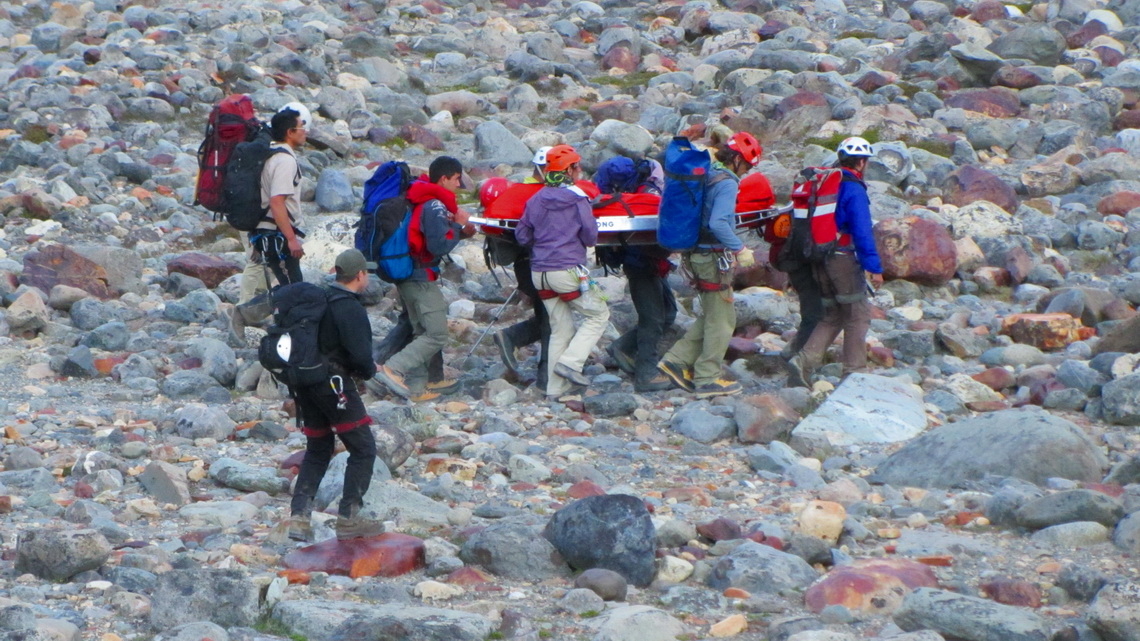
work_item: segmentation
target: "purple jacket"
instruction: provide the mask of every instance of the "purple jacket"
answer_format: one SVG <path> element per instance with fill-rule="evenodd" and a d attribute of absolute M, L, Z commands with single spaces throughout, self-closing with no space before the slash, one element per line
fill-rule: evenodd
<path fill-rule="evenodd" d="M 563 270 L 586 264 L 587 248 L 596 245 L 598 229 L 589 201 L 576 187 L 544 187 L 529 199 L 515 232 L 516 241 L 531 249 L 532 270 L 542 272 Z"/>

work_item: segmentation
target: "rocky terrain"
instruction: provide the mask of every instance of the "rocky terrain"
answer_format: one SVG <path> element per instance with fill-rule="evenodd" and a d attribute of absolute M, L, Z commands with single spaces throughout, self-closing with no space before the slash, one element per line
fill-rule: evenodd
<path fill-rule="evenodd" d="M 1007 5 L 995 0 L 745 0 L 666 2 L 309 1 L 32 0 L 0 4 L 0 425 L 0 636 L 18 641 L 520 640 L 665 641 L 731 637 L 751 641 L 940 641 L 1140 641 L 1140 372 L 1140 4 L 1132 0 L 1062 0 Z M 461 246 L 444 272 L 454 341 L 445 356 L 463 392 L 420 405 L 366 396 L 382 451 L 365 508 L 388 524 L 387 535 L 344 545 L 331 540 L 330 513 L 313 517 L 320 542 L 307 548 L 287 541 L 280 526 L 303 444 L 280 389 L 261 370 L 251 345 L 228 344 L 222 309 L 236 300 L 243 255 L 234 231 L 193 205 L 197 150 L 210 106 L 234 91 L 250 94 L 264 116 L 293 99 L 312 105 L 316 120 L 303 156 L 307 279 L 319 282 L 350 238 L 363 183 L 377 162 L 400 157 L 420 169 L 444 151 L 463 160 L 472 178 L 525 175 L 534 148 L 566 141 L 582 151 L 587 170 L 613 153 L 656 154 L 679 131 L 695 137 L 717 122 L 756 134 L 765 144 L 763 170 L 784 199 L 800 167 L 826 162 L 835 143 L 853 133 L 877 143 L 868 177 L 887 276 L 869 338 L 874 371 L 840 380 L 830 364 L 812 390 L 786 389 L 776 352 L 797 325 L 797 305 L 780 274 L 763 265 L 737 276 L 739 326 L 728 359 L 746 394 L 709 403 L 675 392 L 639 396 L 601 348 L 589 369 L 594 391 L 580 403 L 550 404 L 526 381 L 508 379 L 490 340 L 466 354 L 513 286 L 510 274 L 488 274 L 478 238 Z M 634 322 L 622 279 L 597 273 L 613 309 L 611 339 Z M 393 291 L 378 282 L 366 295 L 377 338 L 395 322 Z M 317 497 L 322 507 L 337 503 L 343 455 Z M 682 326 L 691 321 L 691 289 L 677 279 Z M 512 304 L 500 322 L 521 319 L 525 309 Z"/>

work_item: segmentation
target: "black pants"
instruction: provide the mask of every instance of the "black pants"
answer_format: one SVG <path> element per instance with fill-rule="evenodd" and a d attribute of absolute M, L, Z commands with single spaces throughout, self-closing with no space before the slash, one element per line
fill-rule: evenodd
<path fill-rule="evenodd" d="M 303 280 L 299 259 L 292 256 L 289 250 L 287 241 L 282 233 L 274 231 L 266 232 L 255 231 L 251 235 L 251 244 L 262 255 L 262 259 L 266 265 L 273 273 L 279 285 L 297 283 Z"/>
<path fill-rule="evenodd" d="M 353 516 L 363 504 L 363 498 L 370 485 L 376 454 L 376 445 L 370 426 L 371 421 L 353 382 L 346 378 L 342 396 L 337 396 L 328 384 L 297 389 L 295 393 L 299 421 L 307 438 L 306 450 L 296 482 L 291 503 L 291 514 L 304 516 L 310 512 L 312 502 L 329 466 L 335 447 L 335 439 L 339 437 L 347 449 L 349 456 L 345 473 L 343 494 L 339 506 L 339 515 L 347 517 Z M 337 407 L 342 400 L 344 407 Z"/>
<path fill-rule="evenodd" d="M 799 300 L 801 321 L 795 338 L 789 347 L 786 355 L 790 357 L 802 350 L 816 326 L 824 316 L 823 302 L 820 287 L 814 276 L 810 265 L 805 265 L 787 272 L 791 286 L 796 292 Z"/>
<path fill-rule="evenodd" d="M 396 323 L 382 340 L 376 344 L 373 350 L 373 360 L 380 364 L 384 364 L 393 356 L 398 353 L 414 340 L 414 330 L 406 307 L 401 310 Z M 432 383 L 444 380 L 443 358 L 441 350 L 435 354 L 428 363 L 428 381 Z"/>
<path fill-rule="evenodd" d="M 539 389 L 546 389 L 548 362 L 548 349 L 550 337 L 550 325 L 546 307 L 538 296 L 531 274 L 531 264 L 529 256 L 518 258 L 513 264 L 514 270 L 518 284 L 518 289 L 530 299 L 534 313 L 532 317 L 506 328 L 503 332 L 515 346 L 521 347 L 540 341 L 540 351 L 536 384 Z"/>
<path fill-rule="evenodd" d="M 614 342 L 614 348 L 628 354 L 634 355 L 635 365 L 635 381 L 647 382 L 656 376 L 659 357 L 659 345 L 666 330 L 673 325 L 677 315 L 677 305 L 672 291 L 666 279 L 653 274 L 632 273 L 627 271 L 630 295 L 638 317 L 637 326 L 624 334 Z"/>

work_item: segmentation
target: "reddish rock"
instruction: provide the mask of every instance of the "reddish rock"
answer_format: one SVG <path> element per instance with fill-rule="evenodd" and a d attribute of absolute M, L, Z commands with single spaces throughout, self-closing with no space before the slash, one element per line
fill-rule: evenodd
<path fill-rule="evenodd" d="M 759 349 L 758 345 L 752 340 L 747 338 L 734 336 L 730 340 L 726 354 L 726 358 L 730 361 L 740 358 L 743 358 L 755 354 Z"/>
<path fill-rule="evenodd" d="M 783 551 L 783 542 L 779 537 L 769 536 L 760 531 L 759 531 L 748 534 L 745 538 L 753 541 L 773 548 L 779 550 Z"/>
<path fill-rule="evenodd" d="M 567 494 L 570 498 L 579 499 L 594 496 L 606 495 L 606 491 L 595 483 L 587 479 L 575 483 L 568 489 Z"/>
<path fill-rule="evenodd" d="M 711 506 L 712 500 L 707 491 L 699 487 L 680 487 L 666 490 L 662 495 L 666 500 L 673 499 L 679 502 L 686 502 L 705 507 Z"/>
<path fill-rule="evenodd" d="M 699 524 L 696 529 L 699 534 L 707 539 L 716 542 L 724 540 L 734 540 L 742 538 L 742 531 L 740 525 L 733 520 L 721 517 L 709 522 Z"/>
<path fill-rule="evenodd" d="M 1028 385 L 1030 391 L 1029 400 L 1030 404 L 1041 406 L 1050 392 L 1064 389 L 1067 387 L 1052 376 L 1048 376 L 1050 377 L 1034 381 Z"/>
<path fill-rule="evenodd" d="M 98 298 L 107 299 L 112 296 L 108 283 L 108 276 L 103 267 L 63 245 L 53 244 L 25 254 L 23 262 L 23 271 L 20 277 L 21 283 L 36 287 L 45 292 L 50 292 L 53 287 L 61 284 L 81 289 Z"/>
<path fill-rule="evenodd" d="M 986 266 L 980 268 L 974 272 L 973 279 L 984 289 L 992 289 L 998 287 L 1008 287 L 1011 283 L 1009 271 L 1003 268 Z"/>
<path fill-rule="evenodd" d="M 939 90 L 945 92 L 950 92 L 959 90 L 961 86 L 958 80 L 949 76 L 943 76 L 936 79 L 936 85 Z"/>
<path fill-rule="evenodd" d="M 1008 17 L 1007 11 L 1003 3 L 999 0 L 983 0 L 974 6 L 971 16 L 976 22 L 981 23 L 991 20 L 995 20 L 1004 19 Z"/>
<path fill-rule="evenodd" d="M 994 367 L 973 375 L 972 378 L 977 381 L 982 383 L 995 391 L 1001 391 L 1010 388 L 1016 383 L 1013 374 L 1003 367 Z"/>
<path fill-rule="evenodd" d="M 1102 64 L 1106 67 L 1115 67 L 1125 60 L 1125 55 L 1115 48 L 1104 46 L 1099 46 L 1092 49 L 1100 57 Z"/>
<path fill-rule="evenodd" d="M 991 84 L 1014 89 L 1026 89 L 1042 84 L 1040 78 L 1035 74 L 1023 68 L 1010 66 L 1004 66 L 997 70 L 991 79 Z"/>
<path fill-rule="evenodd" d="M 741 290 L 750 287 L 766 287 L 780 291 L 784 291 L 788 286 L 788 278 L 786 273 L 778 271 L 768 263 L 760 262 L 751 267 L 738 269 L 734 271 L 733 285 L 736 290 Z"/>
<path fill-rule="evenodd" d="M 736 404 L 734 413 L 740 441 L 746 443 L 769 443 L 787 436 L 799 422 L 801 418 L 798 413 L 779 396 L 772 394 L 763 394 L 744 397 Z"/>
<path fill-rule="evenodd" d="M 1034 261 L 1024 249 L 1020 246 L 1015 245 L 1007 254 L 1006 269 L 1009 274 L 1012 285 L 1018 285 L 1023 283 L 1027 278 L 1034 265 Z"/>
<path fill-rule="evenodd" d="M 602 69 L 607 70 L 616 68 L 629 73 L 636 71 L 640 60 L 629 48 L 622 46 L 616 46 L 609 50 L 602 59 Z"/>
<path fill-rule="evenodd" d="M 948 203 L 961 207 L 979 200 L 985 200 L 995 204 L 1011 213 L 1016 212 L 1019 204 L 1016 193 L 1012 187 L 990 172 L 967 164 L 948 176 L 946 187 L 946 195 Z"/>
<path fill-rule="evenodd" d="M 1042 596 L 1040 588 L 1030 581 L 1007 578 L 998 578 L 981 583 L 979 587 L 984 596 L 1002 604 L 1021 607 L 1039 608 L 1042 604 Z"/>
<path fill-rule="evenodd" d="M 887 368 L 894 367 L 895 361 L 893 350 L 883 346 L 876 345 L 868 347 L 868 359 L 872 362 L 882 367 Z"/>
<path fill-rule="evenodd" d="M 195 252 L 191 252 L 180 255 L 167 263 L 168 274 L 181 273 L 201 280 L 208 288 L 212 289 L 216 287 L 227 278 L 239 272 L 241 268 L 236 264 L 219 257 Z"/>
<path fill-rule="evenodd" d="M 966 406 L 968 410 L 979 413 L 994 412 L 1010 409 L 1010 405 L 1006 401 L 1000 400 L 992 401 L 979 401 L 967 403 Z"/>
<path fill-rule="evenodd" d="M 386 533 L 376 537 L 345 540 L 333 539 L 302 548 L 288 554 L 283 561 L 286 568 L 310 572 L 319 571 L 353 577 L 380 576 L 390 577 L 402 575 L 425 566 L 425 546 L 421 539 L 407 535 L 395 533 Z"/>
<path fill-rule="evenodd" d="M 480 569 L 473 567 L 463 567 L 452 572 L 446 577 L 445 581 L 450 584 L 469 586 L 490 583 L 493 581 L 493 577 Z"/>
<path fill-rule="evenodd" d="M 1020 100 L 1015 92 L 1003 87 L 996 87 L 985 89 L 969 89 L 958 91 L 945 100 L 946 107 L 960 108 L 984 114 L 996 118 L 1009 118 L 1017 116 L 1021 110 Z"/>
<path fill-rule="evenodd" d="M 1081 340 L 1079 330 L 1082 326 L 1080 320 L 1064 313 L 1053 313 L 1049 314 L 1016 314 L 1003 319 L 1001 333 L 1008 335 L 1017 342 L 1032 345 L 1042 350 L 1055 350 L 1062 349 L 1074 341 Z"/>
<path fill-rule="evenodd" d="M 425 453 L 434 453 L 457 454 L 466 446 L 470 444 L 470 440 L 464 436 L 454 435 L 445 435 L 428 438 L 421 443 L 421 450 Z"/>
<path fill-rule="evenodd" d="M 827 107 L 828 103 L 825 95 L 819 92 L 805 91 L 800 91 L 783 99 L 777 106 L 775 110 L 775 118 L 780 119 L 798 109 L 808 106 L 820 106 Z"/>
<path fill-rule="evenodd" d="M 788 29 L 790 25 L 782 21 L 775 19 L 769 19 L 758 29 L 758 34 L 762 40 L 770 39 L 774 37 L 784 30 Z"/>
<path fill-rule="evenodd" d="M 7 495 L 0 495 L 0 513 L 10 513 L 12 510 L 12 500 L 11 496 Z"/>
<path fill-rule="evenodd" d="M 1140 109 L 1131 109 L 1129 110 L 1123 110 L 1119 113 L 1114 121 L 1114 129 L 1119 130 L 1133 128 L 1140 128 Z"/>
<path fill-rule="evenodd" d="M 950 233 L 944 226 L 929 220 L 910 216 L 879 221 L 872 229 L 882 264 L 884 278 L 888 280 L 906 280 L 924 285 L 941 286 L 954 277 L 957 267 L 957 251 Z"/>
<path fill-rule="evenodd" d="M 876 90 L 892 83 L 891 79 L 884 74 L 874 71 L 869 71 L 852 83 L 855 87 L 865 92 L 870 93 Z"/>
<path fill-rule="evenodd" d="M 42 189 L 31 189 L 20 194 L 21 204 L 28 218 L 40 220 L 50 220 L 63 209 L 63 204 L 57 199 Z"/>
<path fill-rule="evenodd" d="M 281 461 L 279 465 L 280 469 L 287 469 L 301 466 L 305 454 L 305 450 L 300 450 L 291 454 Z"/>
<path fill-rule="evenodd" d="M 277 575 L 286 579 L 290 585 L 309 585 L 312 576 L 307 572 L 299 570 L 292 570 L 286 569 L 278 572 Z"/>
<path fill-rule="evenodd" d="M 587 109 L 594 123 L 598 124 L 606 120 L 618 120 L 629 123 L 638 123 L 640 116 L 640 107 L 637 102 L 626 100 L 608 100 L 593 104 Z"/>
<path fill-rule="evenodd" d="M 1066 37 L 1066 43 L 1069 48 L 1082 48 L 1095 38 L 1101 35 L 1106 35 L 1108 32 L 1107 28 L 1100 22 L 1095 20 L 1087 23 L 1078 28 Z"/>
<path fill-rule="evenodd" d="M 399 137 L 410 143 L 420 145 L 429 150 L 442 150 L 446 147 L 443 142 L 435 133 L 420 125 L 413 123 L 405 123 L 399 130 Z"/>
<path fill-rule="evenodd" d="M 1130 211 L 1140 206 L 1140 193 L 1132 191 L 1119 191 L 1103 198 L 1099 202 L 1097 206 L 1097 211 L 1104 216 L 1113 215 L 1124 216 Z"/>
<path fill-rule="evenodd" d="M 854 612 L 879 615 L 889 615 L 900 606 L 905 596 L 915 589 L 922 587 L 937 588 L 938 582 L 932 570 L 925 565 L 906 558 L 862 560 L 846 565 L 836 567 L 826 577 L 809 588 L 805 595 L 805 605 L 817 614 L 830 605 L 842 605 Z"/>

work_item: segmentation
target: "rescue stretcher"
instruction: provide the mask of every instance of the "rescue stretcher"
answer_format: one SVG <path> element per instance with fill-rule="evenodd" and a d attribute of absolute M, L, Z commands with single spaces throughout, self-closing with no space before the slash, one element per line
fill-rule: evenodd
<path fill-rule="evenodd" d="M 655 244 L 658 219 L 656 215 L 627 216 L 623 215 L 596 216 L 599 234 L 597 245 L 602 246 L 639 245 Z M 792 210 L 792 204 L 770 208 L 735 213 L 735 229 L 740 230 L 749 230 L 761 228 L 764 223 Z M 501 236 L 506 232 L 512 232 L 518 225 L 518 219 L 470 216 L 470 221 L 484 234 Z"/>

